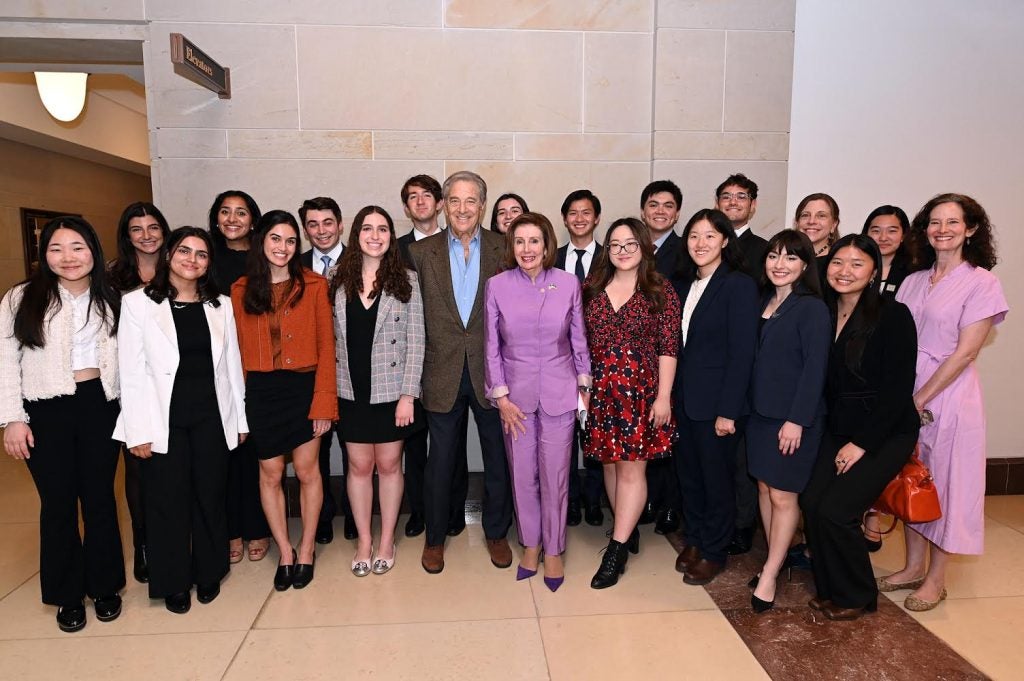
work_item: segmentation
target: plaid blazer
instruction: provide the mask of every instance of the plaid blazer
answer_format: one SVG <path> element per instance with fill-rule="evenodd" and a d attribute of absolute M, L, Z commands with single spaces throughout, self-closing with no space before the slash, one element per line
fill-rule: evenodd
<path fill-rule="evenodd" d="M 421 376 L 424 362 L 425 338 L 422 300 L 416 272 L 408 271 L 412 292 L 409 303 L 403 303 L 385 293 L 381 294 L 371 349 L 371 370 L 370 403 L 377 404 L 397 401 L 402 394 L 418 398 L 421 393 Z M 339 287 L 334 302 L 337 367 L 337 392 L 339 397 L 350 400 L 354 399 L 347 348 L 347 302 L 344 287 Z"/>

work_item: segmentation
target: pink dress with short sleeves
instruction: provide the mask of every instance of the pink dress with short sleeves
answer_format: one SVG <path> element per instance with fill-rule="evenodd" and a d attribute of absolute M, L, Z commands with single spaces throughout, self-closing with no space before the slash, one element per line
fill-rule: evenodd
<path fill-rule="evenodd" d="M 921 458 L 931 471 L 938 490 L 943 515 L 939 520 L 912 525 L 915 530 L 947 552 L 977 555 L 982 553 L 984 542 L 984 510 L 986 447 L 986 425 L 981 388 L 976 367 L 973 362 L 949 385 L 925 406 L 934 414 L 934 423 L 921 427 L 919 439 Z M 990 272 L 964 262 L 931 288 L 929 281 L 931 269 L 909 275 L 898 291 L 897 300 L 909 306 L 917 327 L 918 344 L 916 392 L 926 383 L 945 359 L 955 351 L 961 329 L 989 317 L 998 325 L 1005 317 L 1008 306 L 999 280 Z"/>

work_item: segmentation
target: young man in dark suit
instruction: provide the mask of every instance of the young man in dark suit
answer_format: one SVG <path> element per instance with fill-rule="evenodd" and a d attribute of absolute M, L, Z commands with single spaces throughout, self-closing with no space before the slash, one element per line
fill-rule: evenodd
<path fill-rule="evenodd" d="M 438 217 L 442 209 L 442 187 L 436 179 L 428 175 L 417 175 L 410 178 L 403 184 L 400 194 L 406 216 L 412 221 L 413 230 L 398 238 L 399 248 L 409 267 L 415 267 L 409 252 L 412 244 L 440 232 Z M 410 510 L 410 515 L 404 529 L 406 537 L 414 537 L 422 534 L 425 529 L 424 477 L 428 450 L 428 429 L 423 429 L 405 440 L 405 491 Z M 468 473 L 466 465 L 466 433 L 469 418 L 463 420 L 459 453 L 455 458 L 455 469 L 451 489 L 448 536 L 457 536 L 465 529 L 465 505 L 468 492 Z"/>
<path fill-rule="evenodd" d="M 684 247 L 682 240 L 674 231 L 682 201 L 682 191 L 672 180 L 657 180 L 647 185 L 641 195 L 642 220 L 648 228 L 655 247 L 656 270 L 667 279 L 671 279 L 676 269 L 679 256 Z M 656 522 L 655 531 L 660 534 L 674 532 L 679 528 L 681 505 L 680 493 L 675 478 L 670 468 L 672 464 L 670 458 L 648 462 L 646 473 L 648 485 L 648 499 L 640 519 L 641 525 Z"/>
<path fill-rule="evenodd" d="M 741 173 L 728 176 L 716 189 L 716 207 L 728 217 L 737 236 L 737 242 L 744 257 L 746 273 L 756 281 L 760 280 L 767 241 L 753 232 L 749 223 L 756 212 L 758 191 L 758 185 Z M 756 481 L 748 474 L 745 440 L 742 436 L 736 450 L 735 486 L 736 506 L 736 528 L 732 541 L 727 548 L 729 555 L 739 555 L 750 551 L 757 519 L 758 497 Z"/>
<path fill-rule="evenodd" d="M 436 574 L 444 569 L 445 536 L 448 529 L 450 494 L 462 421 L 471 410 L 478 430 L 483 461 L 485 492 L 483 502 L 482 523 L 491 563 L 505 569 L 512 564 L 512 553 L 506 537 L 512 518 L 511 488 L 500 417 L 484 393 L 484 324 L 483 297 L 485 281 L 499 270 L 505 251 L 505 240 L 500 234 L 481 228 L 486 205 L 486 182 L 476 173 L 461 171 L 450 176 L 441 188 L 448 229 L 411 245 L 410 254 L 419 276 L 423 296 L 426 333 L 426 352 L 422 380 L 422 401 L 428 420 L 430 447 L 425 473 L 426 538 L 421 563 L 427 573 Z"/>
<path fill-rule="evenodd" d="M 312 247 L 300 255 L 301 265 L 325 277 L 337 263 L 344 249 L 342 238 L 344 230 L 340 205 L 331 197 L 316 197 L 304 201 L 298 212 L 304 232 Z M 339 508 L 330 486 L 330 457 L 333 428 L 320 440 L 319 463 L 323 487 L 323 501 L 315 537 L 318 544 L 329 544 L 334 538 L 333 519 Z M 344 517 L 344 537 L 350 540 L 358 536 L 347 497 L 345 482 L 340 487 L 340 503 Z M 347 474 L 347 454 L 343 442 L 339 439 L 342 454 L 343 474 Z"/>
<path fill-rule="evenodd" d="M 594 234 L 601 217 L 601 202 L 590 190 L 580 189 L 570 193 L 561 204 L 561 213 L 570 241 L 557 249 L 555 266 L 567 272 L 576 274 L 582 285 L 604 248 L 596 242 Z M 569 471 L 569 495 L 567 515 L 567 525 L 577 526 L 582 520 L 581 501 L 586 510 L 586 520 L 589 525 L 600 526 L 604 519 L 601 504 L 603 489 L 603 473 L 599 462 L 583 461 L 582 481 L 579 466 L 579 424 L 575 431 Z"/>

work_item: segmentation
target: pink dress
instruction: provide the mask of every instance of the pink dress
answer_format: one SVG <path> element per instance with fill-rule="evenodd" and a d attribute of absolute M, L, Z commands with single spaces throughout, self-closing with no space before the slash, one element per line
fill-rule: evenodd
<path fill-rule="evenodd" d="M 921 428 L 919 439 L 921 458 L 931 471 L 939 493 L 942 516 L 939 520 L 913 525 L 914 529 L 946 552 L 976 555 L 983 553 L 986 450 L 986 425 L 981 388 L 976 367 L 973 362 L 948 386 L 925 406 L 934 414 L 934 422 Z M 942 362 L 954 352 L 962 329 L 974 323 L 991 317 L 996 325 L 1005 318 L 1008 307 L 1001 285 L 993 273 L 965 262 L 948 274 L 933 287 L 929 285 L 930 269 L 909 275 L 898 290 L 897 300 L 909 306 L 917 327 L 918 345 L 916 391 L 928 381 Z"/>

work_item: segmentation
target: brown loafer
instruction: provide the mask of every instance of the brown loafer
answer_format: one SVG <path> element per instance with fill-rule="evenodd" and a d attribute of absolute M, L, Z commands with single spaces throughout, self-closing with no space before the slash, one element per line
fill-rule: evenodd
<path fill-rule="evenodd" d="M 697 562 L 690 565 L 684 574 L 683 582 L 692 585 L 705 585 L 713 581 L 718 574 L 724 569 L 724 563 L 718 563 L 701 558 Z"/>
<path fill-rule="evenodd" d="M 808 602 L 808 607 L 816 611 L 823 612 L 827 608 L 833 607 L 832 603 L 830 599 L 822 599 L 815 597 Z"/>
<path fill-rule="evenodd" d="M 421 564 L 426 572 L 432 574 L 439 574 L 444 568 L 444 544 L 438 545 L 429 545 L 425 544 L 422 555 Z"/>
<path fill-rule="evenodd" d="M 510 546 L 506 538 L 503 537 L 498 539 L 487 539 L 486 543 L 492 564 L 496 567 L 504 569 L 511 566 L 513 558 Z"/>
<path fill-rule="evenodd" d="M 877 611 L 877 602 L 873 601 L 865 606 L 857 608 L 844 608 L 831 603 L 822 610 L 822 611 L 828 619 L 836 621 L 845 621 L 854 620 L 866 613 L 871 613 Z"/>
<path fill-rule="evenodd" d="M 675 571 L 685 574 L 688 568 L 697 562 L 700 558 L 699 549 L 692 545 L 687 545 L 678 555 L 675 562 Z"/>

